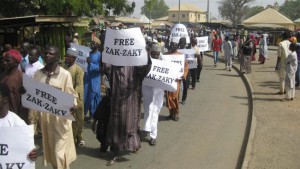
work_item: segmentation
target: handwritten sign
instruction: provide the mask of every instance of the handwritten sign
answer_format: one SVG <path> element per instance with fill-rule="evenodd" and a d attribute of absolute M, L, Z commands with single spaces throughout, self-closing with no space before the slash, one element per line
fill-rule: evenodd
<path fill-rule="evenodd" d="M 199 48 L 200 52 L 208 51 L 209 49 L 209 47 L 208 36 L 204 36 L 206 37 L 199 37 L 195 38 L 197 39 L 197 45 Z"/>
<path fill-rule="evenodd" d="M 186 26 L 182 24 L 177 24 L 173 26 L 171 31 L 170 38 L 172 41 L 178 43 L 180 39 L 180 38 L 185 37 L 186 39 L 186 43 L 190 43 L 190 40 Z"/>
<path fill-rule="evenodd" d="M 22 95 L 22 105 L 27 108 L 42 112 L 50 113 L 50 114 L 69 119 L 74 121 L 75 120 L 73 116 L 72 114 L 71 116 L 70 108 L 74 106 L 74 96 L 68 93 L 62 91 L 51 86 L 47 84 L 38 82 L 24 75 L 23 78 L 23 84 L 26 90 L 26 93 Z"/>
<path fill-rule="evenodd" d="M 157 88 L 163 89 L 164 90 L 173 92 L 177 90 L 177 82 L 175 81 L 178 77 L 179 70 L 181 69 L 179 64 L 170 62 L 171 61 L 166 61 L 154 59 L 152 59 L 152 64 L 150 72 L 147 75 L 144 79 L 143 81 L 143 85 L 152 87 Z"/>
<path fill-rule="evenodd" d="M 105 63 L 117 66 L 137 66 L 146 65 L 148 61 L 145 40 L 141 31 L 140 28 L 134 28 L 118 30 L 114 30 L 109 28 L 107 28 L 105 41 L 102 61 Z"/>
<path fill-rule="evenodd" d="M 33 125 L 28 125 L 30 126 L 25 125 L 27 126 L 13 127 L 0 127 L 0 169 L 35 169 L 35 162 L 30 160 L 27 156 L 34 148 L 34 132 Z"/>
<path fill-rule="evenodd" d="M 176 63 L 180 65 L 179 73 L 178 75 L 178 79 L 182 79 L 181 78 L 184 74 L 185 57 L 183 54 L 182 54 L 178 54 L 180 55 L 162 55 L 162 60 L 163 60 Z"/>
<path fill-rule="evenodd" d="M 197 67 L 198 63 L 197 62 L 197 58 L 195 56 L 195 52 L 197 52 L 193 49 L 179 49 L 181 50 L 177 50 L 179 51 L 185 55 L 185 59 L 188 63 L 189 70 L 190 69 L 198 68 Z"/>
<path fill-rule="evenodd" d="M 70 55 L 76 56 L 75 64 L 76 64 L 82 68 L 86 73 L 87 71 L 88 63 L 86 61 L 89 56 L 91 49 L 88 47 L 80 45 L 74 43 L 70 43 L 71 45 L 71 49 L 68 49 L 67 53 L 72 54 Z"/>

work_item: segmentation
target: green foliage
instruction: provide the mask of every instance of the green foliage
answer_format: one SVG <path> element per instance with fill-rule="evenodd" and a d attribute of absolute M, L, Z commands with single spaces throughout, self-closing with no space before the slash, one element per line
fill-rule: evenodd
<path fill-rule="evenodd" d="M 245 20 L 263 11 L 264 10 L 266 9 L 262 6 L 255 6 L 251 7 L 245 6 L 244 10 L 245 12 L 244 18 Z"/>
<path fill-rule="evenodd" d="M 292 0 L 288 1 L 285 1 L 283 5 L 280 7 L 279 12 L 280 12 L 284 15 L 289 18 L 293 21 L 300 18 L 300 10 L 299 12 L 300 6 L 300 0 Z"/>
<path fill-rule="evenodd" d="M 144 6 L 141 7 L 141 14 L 145 15 L 150 19 L 155 19 L 166 16 L 168 15 L 168 11 L 169 7 L 166 4 L 164 0 L 144 0 Z M 151 13 L 151 18 L 150 15 L 150 11 Z"/>
<path fill-rule="evenodd" d="M 104 13 L 108 10 L 113 12 L 113 14 L 117 15 L 129 13 L 133 13 L 135 6 L 134 2 L 130 4 L 125 0 L 1 0 L 0 16 L 6 17 L 10 17 L 30 15 L 64 15 L 87 16 L 91 16 L 100 15 Z M 16 5 L 10 5 L 14 3 Z"/>
<path fill-rule="evenodd" d="M 219 1 L 219 7 L 218 7 L 220 15 L 224 18 L 228 19 L 232 21 L 234 27 L 241 23 L 241 20 L 245 14 L 245 11 L 243 10 L 246 5 L 251 2 L 253 2 L 256 0 L 223 0 Z"/>

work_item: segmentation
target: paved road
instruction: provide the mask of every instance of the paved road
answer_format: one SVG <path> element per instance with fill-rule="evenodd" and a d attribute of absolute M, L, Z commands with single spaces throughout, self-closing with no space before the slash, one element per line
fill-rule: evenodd
<path fill-rule="evenodd" d="M 189 90 L 187 102 L 184 106 L 180 104 L 180 119 L 178 122 L 170 121 L 166 121 L 165 118 L 168 114 L 168 110 L 165 106 L 160 115 L 160 120 L 158 126 L 158 132 L 157 145 L 154 147 L 149 146 L 147 142 L 143 138 L 142 147 L 138 153 L 125 152 L 121 161 L 109 167 L 105 166 L 107 160 L 112 154 L 108 154 L 105 158 L 100 158 L 98 154 L 99 143 L 87 124 L 84 132 L 84 136 L 86 143 L 86 147 L 77 149 L 78 157 L 76 161 L 72 163 L 71 169 L 94 169 L 101 168 L 124 169 L 142 169 L 140 168 L 152 169 L 234 169 L 236 166 L 244 135 L 248 112 L 248 101 L 246 89 L 242 81 L 237 72 L 233 71 L 229 72 L 224 70 L 224 66 L 221 62 L 216 69 L 212 67 L 213 60 L 205 56 L 204 61 L 205 62 L 201 78 L 201 82 L 197 84 L 196 90 Z M 42 167 L 42 156 L 39 156 L 36 165 L 36 169 L 51 168 L 50 166 L 46 167 Z M 143 118 L 141 125 L 143 127 Z"/>

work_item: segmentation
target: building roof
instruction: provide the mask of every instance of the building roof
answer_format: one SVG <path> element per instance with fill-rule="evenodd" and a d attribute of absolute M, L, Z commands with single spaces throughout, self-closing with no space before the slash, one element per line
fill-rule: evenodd
<path fill-rule="evenodd" d="M 244 21 L 243 20 L 243 24 L 248 24 L 246 25 L 253 24 L 272 24 L 285 25 L 289 25 L 294 23 L 289 19 L 277 11 L 271 8 L 269 8 L 251 17 Z"/>
<path fill-rule="evenodd" d="M 77 22 L 79 21 L 79 17 L 69 16 L 45 16 L 37 15 L 34 15 L 30 16 L 19 17 L 5 18 L 1 18 L 0 21 L 0 28 L 9 27 L 16 27 L 27 26 L 46 25 L 53 24 L 72 23 Z"/>
<path fill-rule="evenodd" d="M 300 18 L 295 20 L 294 19 L 294 23 L 300 23 Z"/>
<path fill-rule="evenodd" d="M 168 21 L 168 16 L 166 16 L 159 18 L 155 19 L 155 21 Z"/>
<path fill-rule="evenodd" d="M 117 21 L 125 23 L 137 24 L 137 23 L 141 24 L 142 23 L 139 18 L 135 18 L 123 17 L 117 17 L 116 16 L 115 21 Z"/>
<path fill-rule="evenodd" d="M 189 3 L 183 3 L 185 4 L 180 4 L 180 11 L 183 11 L 196 12 L 204 13 L 204 11 L 195 4 Z M 175 12 L 179 11 L 179 9 L 178 5 L 172 7 L 167 11 L 171 12 Z"/>

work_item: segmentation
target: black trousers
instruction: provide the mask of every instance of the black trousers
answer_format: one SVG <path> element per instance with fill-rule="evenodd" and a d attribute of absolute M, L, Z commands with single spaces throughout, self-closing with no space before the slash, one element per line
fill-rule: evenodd
<path fill-rule="evenodd" d="M 185 80 L 184 79 L 182 80 L 183 86 L 182 101 L 185 101 L 187 97 L 187 94 L 189 86 L 190 73 L 189 70 L 187 76 Z"/>
<path fill-rule="evenodd" d="M 196 81 L 198 73 L 198 69 L 196 68 L 192 69 L 189 69 L 190 74 L 192 81 L 191 82 L 192 88 L 195 88 L 196 84 Z"/>
<path fill-rule="evenodd" d="M 200 81 L 200 77 L 202 69 L 202 65 L 198 65 L 197 70 L 197 81 Z"/>

